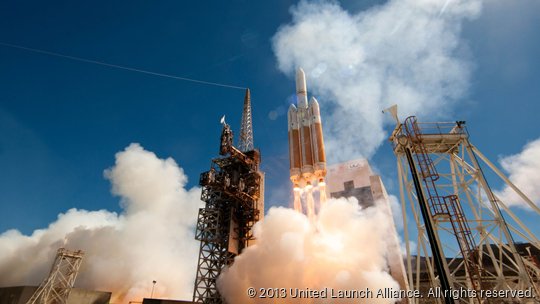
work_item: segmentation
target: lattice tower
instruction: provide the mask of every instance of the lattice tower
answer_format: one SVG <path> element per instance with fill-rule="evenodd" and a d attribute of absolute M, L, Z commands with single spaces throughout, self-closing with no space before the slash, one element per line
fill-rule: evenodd
<path fill-rule="evenodd" d="M 264 174 L 259 171 L 260 157 L 259 151 L 255 149 L 243 152 L 233 146 L 233 135 L 229 126 L 223 120 L 223 128 L 221 137 L 220 152 L 221 157 L 213 159 L 210 170 L 201 174 L 200 181 L 202 188 L 201 198 L 206 204 L 199 211 L 196 234 L 196 239 L 200 241 L 200 250 L 193 296 L 193 303 L 225 303 L 217 288 L 216 281 L 224 267 L 231 264 L 236 256 L 245 248 L 251 244 L 254 239 L 251 229 L 254 224 L 264 214 Z M 249 90 L 247 96 L 247 104 L 249 107 Z"/>
<path fill-rule="evenodd" d="M 404 123 L 398 123 L 390 138 L 397 160 L 400 195 L 403 212 L 405 242 L 407 254 L 406 266 L 410 290 L 425 290 L 426 286 L 456 289 L 462 288 L 480 293 L 480 290 L 531 290 L 537 298 L 539 288 L 539 265 L 529 251 L 540 253 L 540 242 L 536 236 L 490 188 L 480 165 L 480 159 L 486 165 L 523 199 L 523 203 L 539 216 L 540 209 L 472 144 L 464 122 L 446 123 L 421 123 L 413 116 L 406 119 Z M 489 297 L 462 297 L 454 302 L 463 303 L 501 303 L 505 302 L 524 303 L 533 299 L 490 298 Z M 411 216 L 417 233 L 415 239 L 408 226 L 408 212 Z M 412 255 L 410 245 L 411 241 L 417 244 L 417 255 Z M 454 303 L 453 299 L 436 299 L 446 303 Z M 413 303 L 422 302 L 422 299 L 408 299 Z M 529 254 L 521 243 L 527 243 Z"/>
<path fill-rule="evenodd" d="M 57 252 L 56 256 L 48 276 L 40 285 L 34 294 L 27 302 L 27 304 L 66 304 L 81 265 L 84 254 L 81 250 L 75 251 L 70 251 L 64 248 L 60 248 Z"/>

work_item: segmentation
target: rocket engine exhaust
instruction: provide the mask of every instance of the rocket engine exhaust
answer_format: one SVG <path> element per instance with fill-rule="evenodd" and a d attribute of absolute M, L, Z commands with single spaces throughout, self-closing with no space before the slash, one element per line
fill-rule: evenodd
<path fill-rule="evenodd" d="M 315 214 L 315 204 L 313 196 L 313 189 L 318 190 L 320 194 L 318 203 L 323 204 L 326 200 L 325 186 L 326 166 L 326 160 L 319 104 L 313 96 L 308 103 L 307 89 L 304 71 L 300 67 L 296 73 L 296 83 L 297 105 L 291 104 L 288 111 L 288 127 L 290 170 L 290 177 L 294 190 L 294 206 L 295 210 L 302 213 L 306 213 L 308 217 L 313 218 Z M 302 208 L 302 194 L 305 193 L 305 208 Z"/>

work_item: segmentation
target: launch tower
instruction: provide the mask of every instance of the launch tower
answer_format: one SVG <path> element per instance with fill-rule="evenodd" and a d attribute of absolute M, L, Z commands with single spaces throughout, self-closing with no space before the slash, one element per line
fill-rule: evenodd
<path fill-rule="evenodd" d="M 193 303 L 225 303 L 218 290 L 216 282 L 223 268 L 233 262 L 234 257 L 253 242 L 252 227 L 264 213 L 264 174 L 259 170 L 260 160 L 260 154 L 258 150 L 253 148 L 253 141 L 251 125 L 250 93 L 247 89 L 245 98 L 240 140 L 241 146 L 251 150 L 240 150 L 233 146 L 233 134 L 228 124 L 222 119 L 223 126 L 219 154 L 223 157 L 213 158 L 210 170 L 201 174 L 200 181 L 202 188 L 201 198 L 206 204 L 199 211 L 196 234 L 196 239 L 200 241 L 200 249 L 193 296 Z"/>
<path fill-rule="evenodd" d="M 477 295 L 473 296 L 460 295 L 458 300 L 447 297 L 437 300 L 447 303 L 528 303 L 536 300 L 529 298 L 511 298 L 482 296 L 481 290 L 500 290 L 505 291 L 530 290 L 538 302 L 539 264 L 533 257 L 522 252 L 519 242 L 526 243 L 535 251 L 540 250 L 540 243 L 537 237 L 491 189 L 480 166 L 480 159 L 511 188 L 515 191 L 534 212 L 540 215 L 540 209 L 526 196 L 470 142 L 468 132 L 463 121 L 443 123 L 421 123 L 413 116 L 407 118 L 404 123 L 399 122 L 396 108 L 390 110 L 398 123 L 390 138 L 396 155 L 402 207 L 403 212 L 408 206 L 417 230 L 417 239 L 410 236 L 407 212 L 403 213 L 405 242 L 407 254 L 406 266 L 410 290 L 427 290 L 421 283 L 429 280 L 429 287 L 440 287 L 444 290 L 466 290 Z M 413 257 L 409 243 L 417 243 L 417 255 Z M 410 299 L 414 302 L 422 300 Z"/>
<path fill-rule="evenodd" d="M 36 291 L 28 301 L 27 304 L 66 304 L 70 293 L 72 289 L 81 264 L 84 253 L 81 251 L 69 251 L 64 248 L 60 248 L 58 251 L 48 276 L 41 284 Z"/>

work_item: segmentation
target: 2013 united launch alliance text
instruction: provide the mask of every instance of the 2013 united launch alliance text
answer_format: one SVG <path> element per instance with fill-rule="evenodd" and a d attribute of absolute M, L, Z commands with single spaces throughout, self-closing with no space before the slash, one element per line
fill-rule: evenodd
<path fill-rule="evenodd" d="M 390 288 L 373 289 L 368 288 L 362 289 L 337 289 L 325 287 L 320 289 L 302 288 L 260 288 L 257 290 L 253 288 L 249 288 L 247 292 L 250 298 L 258 298 L 283 299 L 287 298 L 302 299 L 386 299 L 417 298 L 423 297 L 422 296 L 419 290 L 405 290 Z"/>

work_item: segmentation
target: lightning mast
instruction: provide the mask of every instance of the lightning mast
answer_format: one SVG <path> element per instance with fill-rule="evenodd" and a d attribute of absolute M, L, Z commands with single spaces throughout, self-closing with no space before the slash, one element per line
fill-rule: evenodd
<path fill-rule="evenodd" d="M 56 256 L 48 276 L 41 284 L 36 291 L 28 301 L 27 304 L 66 304 L 81 265 L 84 254 L 81 250 L 75 251 L 70 251 L 64 248 L 60 248 L 57 252 Z"/>
<path fill-rule="evenodd" d="M 427 279 L 429 286 L 456 290 L 462 289 L 475 291 L 477 296 L 462 296 L 454 303 L 494 303 L 498 301 L 513 301 L 517 303 L 524 303 L 533 299 L 496 298 L 481 297 L 481 290 L 530 290 L 538 300 L 540 269 L 538 264 L 517 240 L 527 243 L 529 249 L 540 250 L 540 241 L 532 232 L 490 188 L 480 165 L 480 159 L 510 186 L 533 211 L 540 215 L 540 209 L 527 197 L 471 143 L 463 121 L 451 122 L 420 123 L 415 116 L 408 117 L 403 124 L 397 118 L 396 109 L 392 109 L 397 125 L 390 137 L 397 160 L 400 195 L 404 220 L 404 233 L 407 256 L 406 265 L 410 290 L 420 290 Z M 417 239 L 412 238 L 408 228 L 407 203 L 417 229 Z M 417 243 L 417 256 L 411 255 L 410 241 Z M 447 297 L 436 301 L 453 303 L 454 299 Z M 419 299 L 409 299 L 415 304 Z"/>
<path fill-rule="evenodd" d="M 253 135 L 252 122 L 251 105 L 250 96 L 250 90 L 247 88 L 244 100 L 243 111 L 240 132 L 239 140 L 238 145 L 238 149 L 243 152 L 249 151 L 254 149 Z"/>
<path fill-rule="evenodd" d="M 213 158 L 210 170 L 201 174 L 200 181 L 202 188 L 201 198 L 206 204 L 199 212 L 195 238 L 200 241 L 200 247 L 198 264 L 193 295 L 193 303 L 225 303 L 217 287 L 217 280 L 223 268 L 231 264 L 236 256 L 245 248 L 252 244 L 254 240 L 251 228 L 264 214 L 264 174 L 259 170 L 260 160 L 260 154 L 258 150 L 253 148 L 253 141 L 251 127 L 251 119 L 250 98 L 248 89 L 244 102 L 244 110 L 241 128 L 246 136 L 240 141 L 245 149 L 251 147 L 251 150 L 243 151 L 233 146 L 233 134 L 228 124 L 222 119 L 223 126 L 219 154 L 223 157 Z"/>

